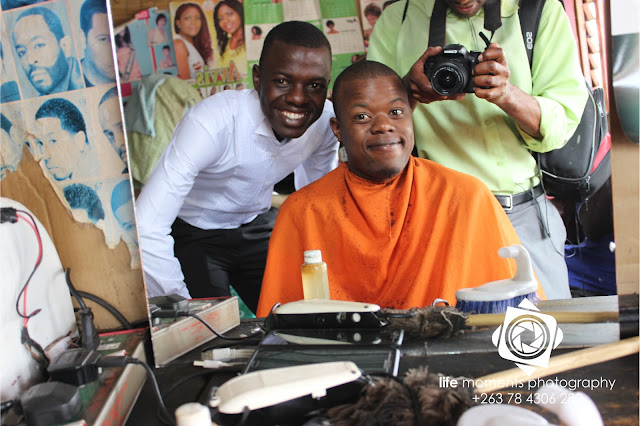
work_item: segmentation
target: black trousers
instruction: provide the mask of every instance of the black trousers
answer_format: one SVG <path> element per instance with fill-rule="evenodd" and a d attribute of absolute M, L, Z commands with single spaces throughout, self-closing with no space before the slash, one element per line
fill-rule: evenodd
<path fill-rule="evenodd" d="M 175 241 L 174 252 L 181 265 L 187 287 L 192 298 L 200 298 L 224 296 L 230 296 L 230 285 L 234 288 L 250 310 L 256 312 L 266 260 L 269 240 L 277 214 L 277 209 L 272 209 L 258 216 L 251 222 L 235 229 L 225 229 L 203 230 L 189 224 L 178 218 L 172 226 L 171 234 Z"/>

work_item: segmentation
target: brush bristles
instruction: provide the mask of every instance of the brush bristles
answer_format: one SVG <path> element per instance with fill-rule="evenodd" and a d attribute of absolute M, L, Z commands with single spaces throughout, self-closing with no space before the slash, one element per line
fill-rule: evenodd
<path fill-rule="evenodd" d="M 476 404 L 473 399 L 473 387 L 446 387 L 440 386 L 442 374 L 436 374 L 428 372 L 428 367 L 422 367 L 415 369 L 410 369 L 404 378 L 394 379 L 377 377 L 373 379 L 374 385 L 365 387 L 359 399 L 353 403 L 333 407 L 327 410 L 327 417 L 333 426 L 367 426 L 371 425 L 390 426 L 413 426 L 417 424 L 441 426 L 448 425 L 455 425 L 462 414 L 468 409 Z M 415 421 L 417 412 L 420 416 L 420 422 Z"/>
<path fill-rule="evenodd" d="M 525 299 L 529 299 L 532 303 L 537 304 L 539 300 L 536 293 L 535 292 L 514 297 L 509 299 L 492 301 L 474 301 L 458 300 L 455 308 L 462 312 L 469 313 L 485 314 L 496 313 L 505 313 L 508 307 L 516 307 Z"/>
<path fill-rule="evenodd" d="M 405 333 L 405 337 L 410 338 L 432 339 L 435 338 L 448 338 L 465 328 L 466 315 L 452 307 L 433 306 L 429 306 L 424 308 L 413 308 L 407 311 L 390 309 L 383 310 L 383 315 L 388 316 L 389 322 L 388 327 L 392 329 L 402 329 Z M 394 317 L 393 314 L 402 314 L 402 317 Z"/>

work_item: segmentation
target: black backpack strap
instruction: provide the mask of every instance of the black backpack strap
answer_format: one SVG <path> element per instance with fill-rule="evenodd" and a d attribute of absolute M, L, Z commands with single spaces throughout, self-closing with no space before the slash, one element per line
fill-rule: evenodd
<path fill-rule="evenodd" d="M 533 50 L 543 7 L 545 0 L 520 0 L 518 13 L 521 27 L 522 35 L 530 67 L 532 67 Z M 532 154 L 536 160 L 540 182 L 544 184 L 541 163 L 541 154 L 533 151 Z M 545 187 L 545 192 L 547 191 Z"/>
<path fill-rule="evenodd" d="M 446 15 L 448 7 L 445 0 L 435 0 L 430 22 L 429 37 L 428 47 L 437 46 L 444 46 L 445 36 Z"/>
<path fill-rule="evenodd" d="M 530 66 L 530 68 L 532 64 L 533 50 L 542 11 L 545 0 L 520 0 L 519 5 L 519 11 L 518 11 L 523 38 Z"/>

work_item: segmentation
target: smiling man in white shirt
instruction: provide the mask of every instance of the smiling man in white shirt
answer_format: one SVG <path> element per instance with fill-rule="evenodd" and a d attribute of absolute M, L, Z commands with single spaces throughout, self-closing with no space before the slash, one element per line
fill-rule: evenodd
<path fill-rule="evenodd" d="M 228 296 L 232 285 L 250 309 L 255 312 L 263 275 L 269 239 L 277 211 L 270 205 L 274 185 L 295 170 L 295 185 L 299 188 L 319 178 L 337 166 L 338 143 L 329 126 L 333 111 L 332 104 L 326 100 L 331 68 L 331 51 L 329 43 L 320 30 L 308 23 L 291 21 L 276 26 L 266 37 L 260 61 L 253 69 L 254 90 L 223 91 L 196 104 L 177 126 L 173 137 L 137 201 L 138 226 L 147 290 L 149 297 L 174 293 L 193 298 Z"/>

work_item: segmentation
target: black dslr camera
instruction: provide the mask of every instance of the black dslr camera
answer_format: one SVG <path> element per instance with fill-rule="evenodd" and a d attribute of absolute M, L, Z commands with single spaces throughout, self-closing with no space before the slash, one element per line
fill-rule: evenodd
<path fill-rule="evenodd" d="M 449 44 L 443 48 L 442 52 L 435 56 L 428 58 L 424 67 L 424 72 L 431 83 L 434 90 L 439 94 L 445 96 L 453 95 L 461 92 L 468 93 L 474 93 L 474 85 L 472 71 L 475 66 L 478 62 L 478 57 L 482 52 L 468 51 L 465 47 L 459 44 Z"/>

